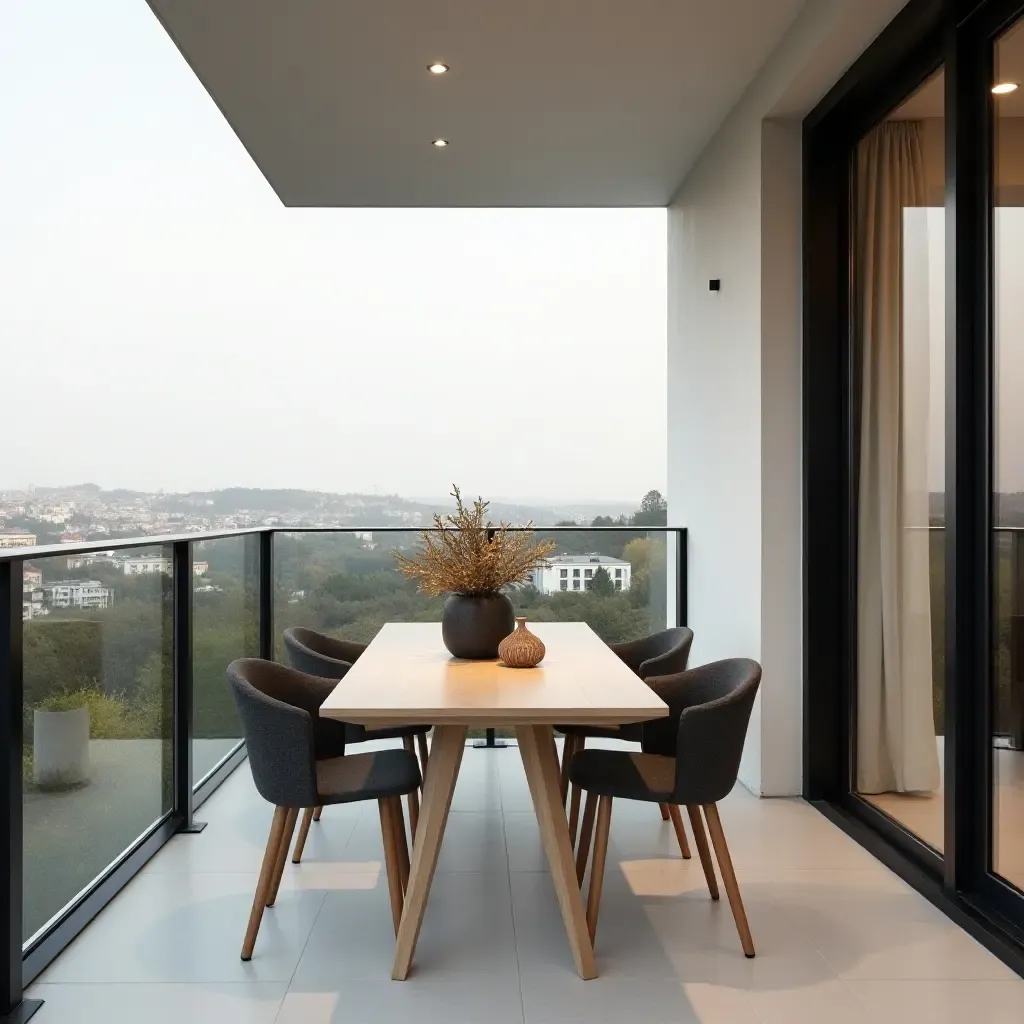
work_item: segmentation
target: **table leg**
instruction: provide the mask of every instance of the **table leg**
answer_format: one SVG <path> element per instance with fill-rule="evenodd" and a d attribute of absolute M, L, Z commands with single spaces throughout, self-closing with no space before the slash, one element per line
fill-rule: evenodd
<path fill-rule="evenodd" d="M 426 778 L 419 818 L 413 845 L 412 860 L 401 923 L 397 935 L 392 977 L 396 980 L 405 980 L 408 975 L 417 942 L 465 745 L 467 727 L 463 725 L 435 726 L 430 754 L 430 768 Z"/>
<path fill-rule="evenodd" d="M 566 932 L 578 972 L 584 980 L 597 977 L 592 944 L 582 902 L 564 808 L 560 793 L 560 772 L 551 737 L 551 726 L 516 725 L 518 742 L 534 805 Z"/>

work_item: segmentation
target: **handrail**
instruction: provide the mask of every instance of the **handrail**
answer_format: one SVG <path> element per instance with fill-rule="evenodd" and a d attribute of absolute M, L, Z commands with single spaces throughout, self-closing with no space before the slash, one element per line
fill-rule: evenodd
<path fill-rule="evenodd" d="M 267 533 L 278 534 L 315 533 L 409 533 L 440 532 L 437 527 L 351 526 L 327 526 L 323 527 L 262 525 L 217 531 L 196 531 L 184 533 L 123 538 L 26 547 L 0 548 L 0 563 L 101 552 L 130 548 L 167 546 L 182 542 L 209 541 L 233 537 L 251 536 Z M 603 532 L 608 533 L 674 532 L 685 531 L 685 527 L 657 525 L 653 526 L 527 526 L 516 525 L 509 528 L 514 532 L 557 533 Z"/>

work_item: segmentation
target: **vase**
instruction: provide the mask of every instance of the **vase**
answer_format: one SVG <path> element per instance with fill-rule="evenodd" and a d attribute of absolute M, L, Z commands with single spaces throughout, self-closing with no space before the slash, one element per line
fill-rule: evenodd
<path fill-rule="evenodd" d="M 523 617 L 516 617 L 516 629 L 502 640 L 498 648 L 498 656 L 506 666 L 513 668 L 533 668 L 545 657 L 545 646 L 541 640 L 526 627 L 527 618 Z"/>
<path fill-rule="evenodd" d="M 442 639 L 449 652 L 457 658 L 475 660 L 495 659 L 498 655 L 498 647 L 503 638 L 513 631 L 514 611 L 510 599 L 503 593 L 488 593 L 475 595 L 453 594 L 446 601 L 442 615 Z"/>
<path fill-rule="evenodd" d="M 33 716 L 33 778 L 36 785 L 43 789 L 59 789 L 70 788 L 88 782 L 90 721 L 88 706 L 65 711 L 52 711 L 36 709 Z"/>

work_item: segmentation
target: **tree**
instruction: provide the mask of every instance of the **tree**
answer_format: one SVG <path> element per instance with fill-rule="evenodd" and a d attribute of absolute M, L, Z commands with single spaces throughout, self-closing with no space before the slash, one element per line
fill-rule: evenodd
<path fill-rule="evenodd" d="M 616 592 L 613 582 L 607 571 L 603 566 L 599 566 L 591 580 L 590 585 L 588 589 L 591 594 L 597 597 L 612 597 Z"/>
<path fill-rule="evenodd" d="M 658 490 L 651 490 L 646 493 L 641 501 L 640 509 L 635 512 L 632 518 L 632 525 L 650 527 L 667 525 L 667 501 Z"/>

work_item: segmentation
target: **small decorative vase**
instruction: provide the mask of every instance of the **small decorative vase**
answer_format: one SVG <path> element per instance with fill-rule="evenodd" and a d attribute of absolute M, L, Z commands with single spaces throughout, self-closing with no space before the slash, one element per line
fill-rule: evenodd
<path fill-rule="evenodd" d="M 526 628 L 526 617 L 515 617 L 516 629 L 503 639 L 498 647 L 498 657 L 510 668 L 530 668 L 535 666 L 544 658 L 546 651 L 545 646 L 539 638 Z"/>
<path fill-rule="evenodd" d="M 514 618 L 514 609 L 507 595 L 500 593 L 474 595 L 452 594 L 446 601 L 442 615 L 442 638 L 446 648 L 456 658 L 474 660 L 497 659 L 499 643 L 513 630 Z"/>

